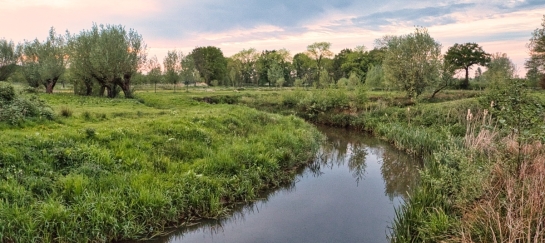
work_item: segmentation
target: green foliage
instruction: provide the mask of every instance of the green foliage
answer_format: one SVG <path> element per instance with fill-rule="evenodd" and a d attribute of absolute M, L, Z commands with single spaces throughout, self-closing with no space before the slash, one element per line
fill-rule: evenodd
<path fill-rule="evenodd" d="M 73 112 L 70 108 L 66 107 L 62 107 L 60 111 L 60 115 L 64 117 L 71 117 L 73 113 Z"/>
<path fill-rule="evenodd" d="M 378 66 L 372 66 L 366 76 L 365 83 L 365 85 L 372 89 L 380 89 L 378 90 L 386 89 L 387 86 L 385 82 L 385 78 L 383 69 L 381 65 L 376 65 Z"/>
<path fill-rule="evenodd" d="M 494 89 L 498 89 L 504 87 L 508 84 L 510 80 L 514 78 L 515 72 L 515 67 L 511 60 L 507 56 L 505 53 L 501 54 L 497 53 L 493 54 L 490 62 L 488 66 L 488 69 L 483 75 L 482 77 L 486 83 L 487 82 L 489 87 Z"/>
<path fill-rule="evenodd" d="M 46 93 L 52 93 L 57 82 L 66 69 L 67 62 L 66 61 L 66 43 L 64 37 L 56 34 L 54 28 L 50 28 L 48 39 L 42 43 L 37 39 L 31 42 L 26 42 L 22 49 L 22 56 L 21 60 L 23 72 L 27 81 L 30 86 L 35 87 L 42 85 L 46 88 Z"/>
<path fill-rule="evenodd" d="M 12 102 L 15 98 L 16 96 L 14 87 L 8 83 L 2 82 L 0 82 L 0 105 L 2 104 L 6 104 Z"/>
<path fill-rule="evenodd" d="M 223 78 L 226 74 L 227 62 L 223 55 L 223 52 L 219 48 L 211 46 L 205 47 L 198 47 L 192 50 L 192 51 L 189 55 L 192 59 L 196 68 L 206 83 L 206 84 L 211 85 L 211 80 L 223 80 Z"/>
<path fill-rule="evenodd" d="M 20 125 L 27 120 L 32 120 L 43 119 L 50 120 L 54 119 L 54 114 L 50 107 L 41 100 L 35 96 L 30 96 L 29 98 L 21 96 L 17 96 L 12 85 L 2 82 L 0 84 L 0 123 L 4 122 L 11 125 Z"/>
<path fill-rule="evenodd" d="M 385 37 L 387 50 L 383 64 L 386 82 L 396 86 L 407 93 L 407 97 L 412 98 L 416 98 L 427 88 L 434 85 L 439 80 L 440 60 L 440 55 L 441 45 L 431 37 L 425 28 L 417 28 L 414 33 L 402 36 L 397 36 Z"/>
<path fill-rule="evenodd" d="M 71 67 L 75 77 L 83 81 L 85 88 L 85 94 L 90 95 L 94 92 L 93 85 L 96 82 L 100 86 L 99 95 L 103 95 L 105 90 L 108 97 L 113 98 L 122 90 L 126 98 L 132 98 L 131 80 L 138 70 L 142 68 L 145 64 L 146 56 L 146 46 L 141 36 L 136 31 L 131 29 L 127 31 L 122 25 L 98 25 L 94 24 L 90 30 L 83 30 L 77 35 L 69 36 L 69 55 Z"/>
<path fill-rule="evenodd" d="M 0 81 L 6 81 L 11 74 L 15 71 L 16 67 L 16 63 L 19 56 L 14 43 L 12 41 L 8 41 L 2 38 L 0 41 Z"/>
<path fill-rule="evenodd" d="M 490 55 L 483 50 L 482 47 L 475 43 L 468 43 L 460 44 L 456 43 L 454 46 L 450 47 L 444 57 L 445 61 L 451 65 L 455 69 L 465 69 L 465 79 L 461 86 L 462 88 L 467 89 L 469 86 L 469 68 L 474 65 L 478 65 L 485 66 L 490 62 Z"/>
<path fill-rule="evenodd" d="M 529 72 L 533 72 L 542 76 L 545 74 L 545 14 L 542 20 L 541 27 L 536 29 L 532 33 L 532 37 L 530 38 L 530 42 L 528 46 L 530 53 L 530 59 L 528 59 L 526 63 L 526 68 L 527 66 Z"/>
<path fill-rule="evenodd" d="M 175 50 L 171 51 L 168 51 L 167 56 L 163 59 L 164 73 L 165 79 L 167 83 L 169 83 L 173 84 L 174 88 L 174 93 L 176 90 L 176 86 L 180 78 L 181 64 L 181 59 L 183 58 L 183 54 L 182 53 Z"/>
<path fill-rule="evenodd" d="M 210 105 L 193 101 L 189 97 L 170 93 L 143 93 L 138 95 L 144 102 L 126 99 L 109 99 L 59 94 L 44 96 L 54 107 L 70 106 L 77 114 L 62 120 L 62 124 L 52 123 L 27 126 L 23 129 L 6 127 L 0 135 L 0 241 L 13 242 L 52 241 L 81 242 L 110 242 L 150 236 L 164 232 L 165 228 L 198 218 L 217 217 L 225 214 L 233 203 L 256 200 L 260 191 L 293 180 L 293 168 L 305 164 L 317 150 L 321 135 L 308 124 L 292 116 L 286 117 L 260 112 L 253 109 L 223 105 Z"/>

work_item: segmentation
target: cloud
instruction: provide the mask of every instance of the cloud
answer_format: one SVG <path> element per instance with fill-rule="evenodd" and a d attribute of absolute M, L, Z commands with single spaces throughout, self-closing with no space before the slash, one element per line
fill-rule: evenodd
<path fill-rule="evenodd" d="M 447 6 L 430 7 L 420 8 L 409 8 L 392 11 L 378 12 L 371 14 L 354 18 L 352 20 L 353 23 L 357 25 L 361 25 L 371 29 L 380 29 L 381 27 L 395 25 L 399 23 L 403 23 L 415 26 L 415 25 L 420 26 L 439 25 L 448 24 L 456 22 L 456 19 L 449 15 L 457 12 L 462 11 L 475 6 L 474 4 L 465 4 L 455 4 Z"/>

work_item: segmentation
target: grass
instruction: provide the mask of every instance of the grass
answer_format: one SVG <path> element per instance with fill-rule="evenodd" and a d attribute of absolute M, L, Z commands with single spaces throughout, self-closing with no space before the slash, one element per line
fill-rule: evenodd
<path fill-rule="evenodd" d="M 22 128 L 5 125 L 0 136 L 0 242 L 107 242 L 159 234 L 169 227 L 200 218 L 213 218 L 225 215 L 234 203 L 255 200 L 259 191 L 289 182 L 293 179 L 294 169 L 306 164 L 313 156 L 322 137 L 316 130 L 299 118 L 269 114 L 244 107 L 224 105 L 211 105 L 198 102 L 182 92 L 175 93 L 140 93 L 137 99 L 111 99 L 92 97 L 80 97 L 64 93 L 40 96 L 61 116 L 55 120 L 24 124 Z M 63 115 L 68 109 L 72 115 Z"/>
<path fill-rule="evenodd" d="M 395 218 L 392 223 L 391 242 L 541 242 L 545 237 L 543 224 L 545 215 L 542 172 L 544 166 L 542 143 L 543 135 L 528 136 L 527 132 L 538 132 L 544 127 L 545 117 L 542 110 L 531 130 L 522 132 L 525 136 L 534 139 L 519 146 L 520 139 L 512 137 L 513 132 L 507 127 L 497 125 L 502 123 L 488 113 L 488 102 L 483 102 L 488 94 L 481 91 L 446 91 L 434 99 L 422 98 L 414 102 L 406 99 L 398 92 L 367 92 L 365 100 L 357 100 L 354 93 L 331 90 L 286 90 L 280 93 L 250 94 L 237 98 L 240 104 L 271 112 L 296 115 L 314 123 L 347 127 L 371 132 L 413 155 L 424 157 L 424 168 L 421 172 L 420 184 L 410 192 L 405 205 L 397 209 Z M 532 111 L 545 105 L 543 92 L 533 92 L 529 94 L 537 104 L 530 102 Z"/>

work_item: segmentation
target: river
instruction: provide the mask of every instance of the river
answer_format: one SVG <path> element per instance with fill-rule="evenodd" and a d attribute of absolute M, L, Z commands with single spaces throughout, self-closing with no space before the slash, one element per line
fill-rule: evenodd
<path fill-rule="evenodd" d="M 256 242 L 388 242 L 389 228 L 395 214 L 394 209 L 402 205 L 408 189 L 414 186 L 418 177 L 419 161 L 397 150 L 388 144 L 368 135 L 349 130 L 325 127 L 317 127 L 327 136 L 327 140 L 322 146 L 315 161 L 307 167 L 303 169 L 292 184 L 263 194 L 262 199 L 251 204 L 238 207 L 230 217 L 217 220 L 204 220 L 193 226 L 178 229 L 166 236 L 149 241 L 154 243 L 231 242 L 235 243 Z"/>

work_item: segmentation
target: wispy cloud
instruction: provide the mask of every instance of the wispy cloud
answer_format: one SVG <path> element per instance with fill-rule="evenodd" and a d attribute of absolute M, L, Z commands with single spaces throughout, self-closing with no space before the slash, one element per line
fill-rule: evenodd
<path fill-rule="evenodd" d="M 0 0 L 0 36 L 19 42 L 24 39 L 45 38 L 49 27 L 54 26 L 60 34 L 65 30 L 76 32 L 90 28 L 92 23 L 121 24 L 137 30 L 144 38 L 150 48 L 149 52 L 162 58 L 170 48 L 188 52 L 197 46 L 215 45 L 221 48 L 229 56 L 245 48 L 254 47 L 260 50 L 286 48 L 295 53 L 305 50 L 307 45 L 319 41 L 330 41 L 333 45 L 333 52 L 363 44 L 371 48 L 375 39 L 387 34 L 398 35 L 411 33 L 416 25 L 427 27 L 431 35 L 446 47 L 455 43 L 478 42 L 489 52 L 504 51 L 521 66 L 527 54 L 525 45 L 533 29 L 539 27 L 545 8 L 545 2 L 541 0 L 437 0 L 433 1 L 407 0 L 364 1 L 350 0 L 331 1 L 327 0 L 283 0 L 271 1 L 187 0 L 49 0 Z"/>

